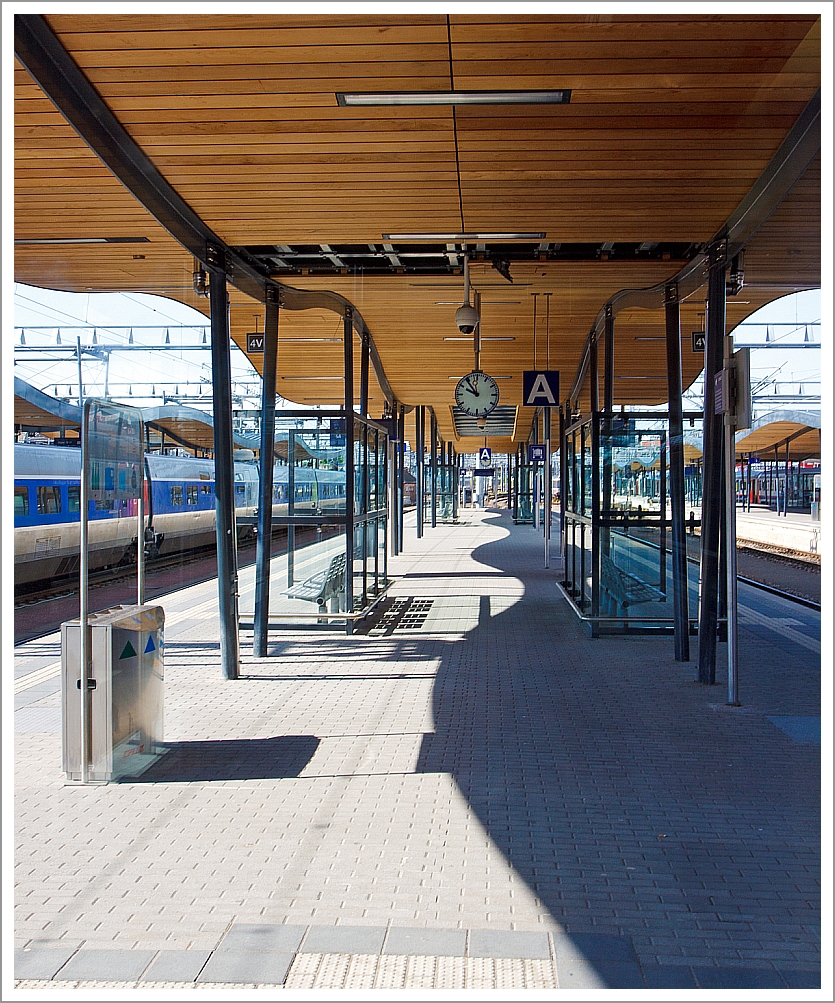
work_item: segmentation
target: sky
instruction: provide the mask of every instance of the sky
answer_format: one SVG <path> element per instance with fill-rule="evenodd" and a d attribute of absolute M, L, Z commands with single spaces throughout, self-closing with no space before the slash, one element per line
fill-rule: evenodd
<path fill-rule="evenodd" d="M 58 292 L 14 284 L 14 373 L 48 394 L 76 402 L 78 397 L 77 339 L 80 335 L 83 348 L 93 349 L 93 327 L 98 346 L 127 346 L 132 336 L 134 345 L 164 346 L 167 335 L 171 346 L 163 351 L 82 352 L 82 376 L 85 396 L 105 396 L 105 379 L 110 397 L 144 407 L 175 399 L 206 410 L 211 409 L 211 368 L 208 319 L 192 308 L 166 298 L 138 293 L 91 294 Z M 821 349 L 752 349 L 751 367 L 752 389 L 761 400 L 755 402 L 755 416 L 776 409 L 820 410 Z M 767 327 L 771 342 L 781 345 L 804 342 L 805 336 L 820 344 L 821 299 L 819 289 L 783 297 L 756 313 L 734 332 L 736 343 L 765 343 Z M 260 408 L 260 378 L 243 353 L 232 345 L 233 402 L 236 409 Z M 691 402 L 702 393 L 699 379 L 687 396 Z M 787 401 L 785 396 L 802 393 L 803 400 Z"/>

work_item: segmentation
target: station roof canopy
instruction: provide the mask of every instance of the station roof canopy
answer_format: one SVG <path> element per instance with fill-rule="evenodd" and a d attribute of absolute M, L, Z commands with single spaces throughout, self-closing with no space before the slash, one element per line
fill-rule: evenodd
<path fill-rule="evenodd" d="M 473 368 L 473 345 L 455 328 L 454 311 L 462 301 L 465 246 L 482 318 L 481 369 L 500 378 L 501 405 L 517 412 L 490 436 L 497 450 L 527 439 L 533 410 L 521 408 L 523 369 L 559 369 L 563 391 L 587 408 L 589 391 L 576 380 L 608 303 L 615 315 L 615 403 L 656 404 L 666 401 L 663 289 L 676 277 L 682 305 L 684 383 L 688 386 L 703 367 L 689 334 L 703 326 L 705 247 L 725 235 L 729 258 L 744 248 L 744 287 L 728 300 L 729 328 L 773 298 L 820 284 L 820 19 L 813 13 L 724 14 L 710 13 L 629 14 L 228 14 L 58 13 L 16 16 L 15 278 L 24 283 L 74 291 L 134 290 L 170 296 L 206 312 L 208 301 L 194 292 L 193 269 L 220 248 L 230 277 L 232 336 L 241 347 L 263 309 L 265 286 L 281 290 L 278 393 L 304 406 L 342 401 L 341 312 L 354 307 L 354 329 L 368 341 L 379 388 L 372 379 L 372 415 L 389 402 L 433 406 L 444 440 L 458 440 L 453 411 L 454 379 Z"/>
<path fill-rule="evenodd" d="M 774 450 L 778 450 L 779 462 L 785 461 L 787 446 L 790 462 L 821 457 L 821 416 L 819 412 L 775 411 L 758 418 L 750 430 L 738 433 L 736 439 L 736 452 L 738 457 L 748 455 L 771 461 L 774 457 Z"/>

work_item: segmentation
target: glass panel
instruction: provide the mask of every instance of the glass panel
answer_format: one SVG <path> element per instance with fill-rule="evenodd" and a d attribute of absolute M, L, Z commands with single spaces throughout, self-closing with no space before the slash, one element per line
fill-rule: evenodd
<path fill-rule="evenodd" d="M 516 466 L 516 497 L 515 522 L 520 523 L 533 522 L 533 466 L 525 464 Z"/>
<path fill-rule="evenodd" d="M 60 513 L 62 510 L 60 486 L 37 486 L 37 504 L 38 514 L 46 515 Z"/>
<path fill-rule="evenodd" d="M 80 512 L 80 485 L 68 485 L 68 511 L 72 513 L 76 513 Z"/>
<path fill-rule="evenodd" d="M 273 500 L 274 531 L 280 544 L 273 552 L 271 571 L 270 617 L 273 621 L 328 622 L 325 614 L 349 613 L 347 595 L 353 590 L 353 611 L 361 610 L 377 593 L 376 569 L 385 548 L 385 519 L 368 521 L 370 507 L 379 505 L 385 514 L 386 435 L 358 415 L 352 417 L 353 447 L 353 566 L 348 568 L 345 524 L 347 439 L 344 418 L 315 412 L 287 412 L 277 416 L 276 450 L 277 460 L 274 469 Z M 255 614 L 242 608 L 241 615 L 244 620 Z M 243 587 L 242 596 L 254 595 L 254 590 Z"/>
<path fill-rule="evenodd" d="M 24 486 L 16 486 L 14 490 L 14 512 L 15 516 L 25 516 L 29 514 L 29 495 L 28 488 Z"/>

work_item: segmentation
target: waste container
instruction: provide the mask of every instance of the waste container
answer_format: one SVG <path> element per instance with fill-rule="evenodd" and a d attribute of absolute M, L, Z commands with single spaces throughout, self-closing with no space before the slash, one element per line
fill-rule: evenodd
<path fill-rule="evenodd" d="M 164 611 L 159 605 L 116 606 L 89 616 L 90 636 L 90 663 L 88 684 L 90 693 L 89 728 L 89 781 L 105 782 L 139 774 L 154 762 L 162 752 L 164 680 L 163 665 L 163 637 Z M 63 768 L 69 780 L 81 780 L 81 639 L 80 620 L 74 620 L 61 625 Z"/>

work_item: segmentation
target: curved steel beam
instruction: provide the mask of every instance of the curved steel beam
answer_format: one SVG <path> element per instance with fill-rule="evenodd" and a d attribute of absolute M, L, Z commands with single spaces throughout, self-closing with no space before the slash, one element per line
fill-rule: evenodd
<path fill-rule="evenodd" d="M 15 56 L 81 138 L 144 207 L 186 250 L 209 268 L 217 268 L 218 257 L 224 259 L 228 280 L 236 288 L 260 302 L 266 302 L 266 288 L 277 289 L 281 308 L 291 310 L 325 309 L 344 316 L 346 309 L 352 309 L 354 330 L 361 338 L 368 338 L 371 361 L 381 390 L 391 405 L 396 402 L 371 334 L 359 311 L 345 297 L 332 292 L 303 290 L 275 282 L 259 264 L 235 251 L 216 235 L 161 174 L 138 144 L 132 139 L 67 51 L 41 15 L 15 15 Z"/>
<path fill-rule="evenodd" d="M 752 238 L 780 204 L 820 150 L 821 93 L 819 89 L 811 99 L 786 137 L 754 185 L 720 230 L 707 243 L 708 247 L 722 241 L 727 241 L 725 257 L 729 262 Z M 672 277 L 652 287 L 620 290 L 604 304 L 591 327 L 568 399 L 573 402 L 580 394 L 589 367 L 592 341 L 603 334 L 607 306 L 611 308 L 613 315 L 631 308 L 662 309 L 665 304 L 665 288 L 672 283 L 677 283 L 679 303 L 703 286 L 707 278 L 708 253 L 698 255 Z"/>

